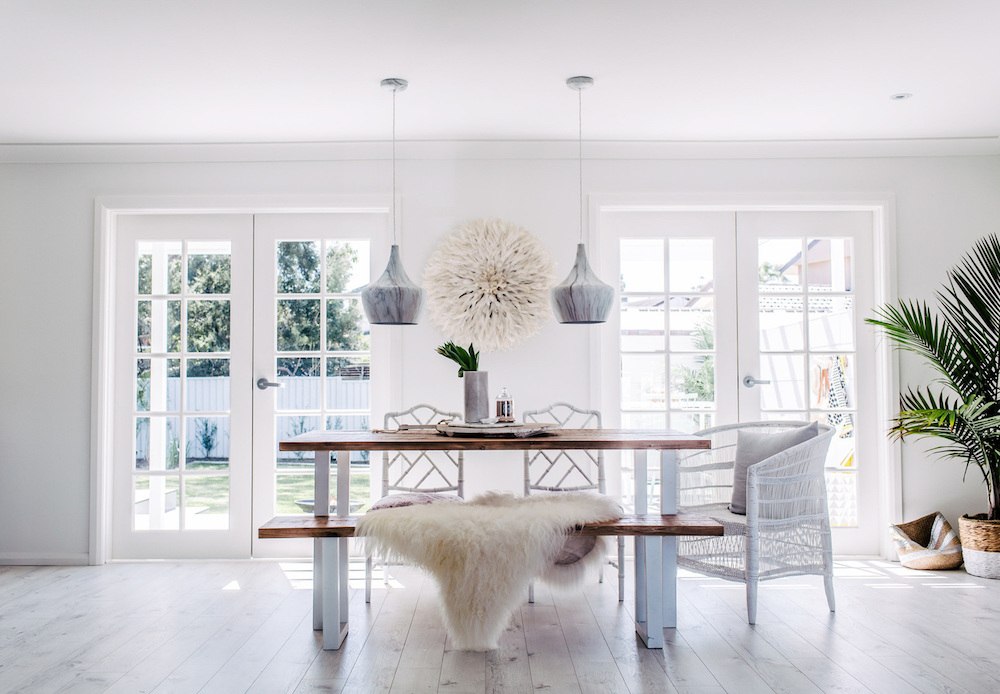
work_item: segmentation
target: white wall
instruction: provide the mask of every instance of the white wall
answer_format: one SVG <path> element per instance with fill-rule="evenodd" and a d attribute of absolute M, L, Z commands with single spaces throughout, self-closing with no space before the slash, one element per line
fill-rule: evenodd
<path fill-rule="evenodd" d="M 20 561 L 85 562 L 88 553 L 94 198 L 107 195 L 271 195 L 387 192 L 388 161 L 291 161 L 287 162 L 0 164 L 0 276 L 5 298 L 0 313 L 0 507 L 0 563 Z M 587 193 L 714 193 L 718 194 L 849 193 L 892 193 L 897 199 L 898 288 L 900 296 L 929 298 L 948 268 L 977 237 L 998 230 L 1000 215 L 1000 156 L 903 158 L 684 160 L 601 160 L 586 163 Z M 561 278 L 571 266 L 577 230 L 576 160 L 464 160 L 440 158 L 399 162 L 404 261 L 411 276 L 418 276 L 441 235 L 465 219 L 495 215 L 521 224 L 536 234 L 551 251 Z M 539 334 L 511 352 L 483 356 L 494 391 L 506 384 L 520 409 L 561 399 L 585 404 L 590 394 L 588 331 L 601 329 L 550 323 Z M 985 490 L 973 474 L 964 485 L 959 464 L 929 461 L 919 445 L 905 446 L 903 465 L 904 516 L 908 519 L 941 508 L 953 521 L 960 513 L 986 511 Z M 460 384 L 450 363 L 433 353 L 442 338 L 427 322 L 403 332 L 407 367 L 401 384 L 404 403 L 431 401 L 460 410 Z M 481 462 L 491 470 L 490 483 L 517 488 L 521 458 L 490 458 Z M 902 383 L 924 383 L 930 372 L 910 360 L 903 360 Z M 59 415 L 60 426 L 49 426 L 53 412 Z"/>

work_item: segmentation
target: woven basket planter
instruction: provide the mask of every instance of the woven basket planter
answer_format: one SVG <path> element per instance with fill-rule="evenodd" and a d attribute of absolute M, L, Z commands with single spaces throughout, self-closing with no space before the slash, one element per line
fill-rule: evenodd
<path fill-rule="evenodd" d="M 1000 520 L 987 520 L 986 514 L 978 514 L 974 516 L 963 515 L 959 521 L 961 539 L 967 572 L 972 575 L 989 578 L 1000 578 Z"/>
<path fill-rule="evenodd" d="M 957 569 L 963 563 L 963 548 L 958 537 L 948 522 L 940 512 L 936 512 L 910 522 L 890 526 L 895 547 L 902 566 L 913 569 L 934 570 Z"/>

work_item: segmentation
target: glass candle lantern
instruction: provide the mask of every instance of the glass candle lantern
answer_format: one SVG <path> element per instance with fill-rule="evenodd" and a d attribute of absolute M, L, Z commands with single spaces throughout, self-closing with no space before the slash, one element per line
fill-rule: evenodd
<path fill-rule="evenodd" d="M 506 388 L 504 387 L 501 393 L 496 399 L 496 416 L 499 421 L 513 421 L 513 401 Z"/>

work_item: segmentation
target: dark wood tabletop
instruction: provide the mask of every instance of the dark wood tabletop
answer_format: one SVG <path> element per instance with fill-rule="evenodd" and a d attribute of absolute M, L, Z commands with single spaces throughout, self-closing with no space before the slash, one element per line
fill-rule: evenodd
<path fill-rule="evenodd" d="M 286 451 L 474 450 L 553 450 L 564 449 L 673 450 L 706 449 L 711 447 L 709 439 L 667 430 L 650 431 L 617 429 L 555 429 L 539 435 L 521 438 L 507 438 L 472 436 L 446 436 L 431 429 L 397 431 L 320 431 L 308 432 L 279 443 L 279 450 Z"/>

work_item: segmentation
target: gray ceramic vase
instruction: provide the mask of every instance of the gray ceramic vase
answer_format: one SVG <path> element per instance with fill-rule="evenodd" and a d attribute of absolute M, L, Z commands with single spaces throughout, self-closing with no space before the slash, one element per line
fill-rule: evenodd
<path fill-rule="evenodd" d="M 475 423 L 490 417 L 489 406 L 488 372 L 484 371 L 465 371 L 463 376 L 464 386 L 464 400 L 465 404 L 464 415 L 464 423 Z"/>

